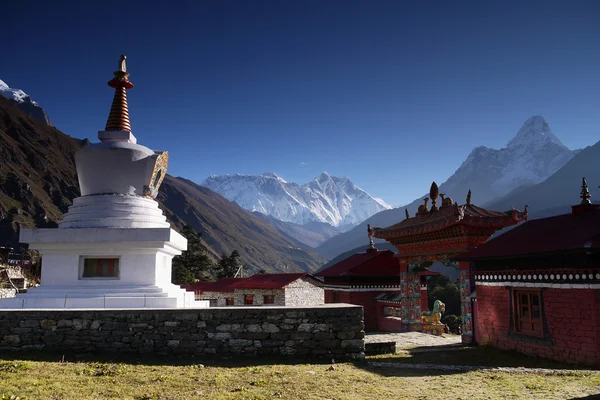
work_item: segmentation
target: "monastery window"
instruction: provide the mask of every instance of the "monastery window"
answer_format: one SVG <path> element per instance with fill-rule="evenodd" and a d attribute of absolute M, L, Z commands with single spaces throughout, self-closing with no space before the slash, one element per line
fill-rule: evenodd
<path fill-rule="evenodd" d="M 81 278 L 119 278 L 119 258 L 83 258 Z"/>
<path fill-rule="evenodd" d="M 522 334 L 543 337 L 542 311 L 541 298 L 541 294 L 539 290 L 514 290 L 513 295 L 513 310 L 515 331 Z"/>
<path fill-rule="evenodd" d="M 225 298 L 225 305 L 228 306 L 233 306 L 234 304 L 234 299 L 231 297 L 227 297 L 229 298 Z"/>
<path fill-rule="evenodd" d="M 244 297 L 244 304 L 246 305 L 250 305 L 254 304 L 254 295 L 250 294 L 246 294 Z"/>
<path fill-rule="evenodd" d="M 275 302 L 275 296 L 273 295 L 264 295 L 263 298 L 263 304 L 274 304 Z"/>

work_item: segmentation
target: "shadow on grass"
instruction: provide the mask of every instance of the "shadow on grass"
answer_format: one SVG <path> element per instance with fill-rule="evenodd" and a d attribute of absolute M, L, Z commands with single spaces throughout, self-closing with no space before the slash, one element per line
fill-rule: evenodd
<path fill-rule="evenodd" d="M 539 358 L 523 354 L 516 351 L 496 349 L 496 348 L 481 346 L 451 347 L 441 351 L 438 346 L 435 351 L 428 351 L 430 348 L 417 348 L 406 350 L 398 354 L 391 354 L 374 356 L 367 358 L 372 361 L 411 364 L 431 364 L 448 366 L 452 365 L 461 366 L 502 367 L 553 369 L 584 370 L 598 370 L 600 367 L 596 367 L 585 365 L 572 364 Z"/>
<path fill-rule="evenodd" d="M 63 362 L 74 363 L 103 363 L 152 366 L 192 366 L 201 364 L 205 367 L 228 368 L 237 368 L 285 365 L 290 366 L 307 364 L 324 368 L 341 363 L 346 363 L 363 370 L 387 377 L 415 377 L 430 376 L 432 371 L 424 369 L 401 369 L 393 367 L 377 367 L 369 365 L 367 360 L 363 361 L 343 362 L 345 361 L 332 362 L 332 359 L 320 359 L 291 356 L 269 356 L 235 355 L 228 356 L 190 355 L 142 355 L 134 353 L 81 353 L 29 351 L 25 352 L 5 352 L 0 355 L 0 361 L 22 361 L 59 363 Z M 436 375 L 448 375 L 464 373 L 464 371 L 436 371 Z"/>

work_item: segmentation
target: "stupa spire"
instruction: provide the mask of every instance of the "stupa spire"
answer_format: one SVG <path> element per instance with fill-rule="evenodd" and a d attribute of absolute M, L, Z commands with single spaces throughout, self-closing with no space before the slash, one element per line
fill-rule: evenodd
<path fill-rule="evenodd" d="M 133 88 L 133 84 L 128 79 L 130 74 L 126 72 L 126 55 L 121 55 L 118 66 L 118 70 L 114 72 L 114 78 L 107 83 L 110 87 L 115 88 L 115 92 L 110 111 L 106 124 L 105 131 L 124 131 L 131 132 L 131 128 L 128 109 L 126 90 Z"/>

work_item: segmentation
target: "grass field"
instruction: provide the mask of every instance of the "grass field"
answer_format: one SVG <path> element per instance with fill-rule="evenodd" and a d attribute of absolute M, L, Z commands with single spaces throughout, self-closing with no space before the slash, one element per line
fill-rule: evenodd
<path fill-rule="evenodd" d="M 93 356 L 61 362 L 61 356 L 10 354 L 3 354 L 0 363 L 0 395 L 2 399 L 17 396 L 23 399 L 289 399 L 454 399 L 503 399 L 507 398 L 562 399 L 578 398 L 600 393 L 600 374 L 591 374 L 574 370 L 563 374 L 547 375 L 536 373 L 501 373 L 486 371 L 462 373 L 443 373 L 438 371 L 406 370 L 391 368 L 372 368 L 366 363 L 338 363 L 332 369 L 330 364 L 288 364 L 284 361 L 248 358 L 215 359 L 193 358 L 133 358 L 129 356 L 98 357 Z M 446 352 L 446 360 L 473 358 L 473 365 L 481 365 L 482 359 L 489 359 L 490 351 L 474 349 L 474 353 Z M 417 362 L 420 356 L 404 355 L 376 356 L 375 361 Z M 497 356 L 501 364 L 516 363 L 527 358 L 516 354 L 503 355 L 500 351 Z M 433 357 L 431 352 L 424 357 Z"/>

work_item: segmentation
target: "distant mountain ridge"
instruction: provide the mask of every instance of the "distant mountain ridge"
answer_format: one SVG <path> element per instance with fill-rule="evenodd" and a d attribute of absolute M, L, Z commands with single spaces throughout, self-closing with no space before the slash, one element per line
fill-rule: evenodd
<path fill-rule="evenodd" d="M 220 194 L 229 200 L 235 202 L 245 209 L 252 212 L 257 211 L 282 221 L 302 225 L 312 222 L 322 222 L 343 229 L 356 225 L 377 212 L 392 208 L 383 201 L 373 197 L 351 182 L 348 178 L 331 176 L 325 172 L 318 177 L 303 185 L 286 181 L 271 171 L 258 176 L 241 174 L 217 176 L 213 175 L 207 178 L 202 184 Z"/>
<path fill-rule="evenodd" d="M 514 191 L 528 193 L 526 188 L 540 183 L 552 175 L 576 156 L 586 151 L 571 151 L 552 133 L 550 127 L 542 116 L 533 116 L 526 121 L 515 136 L 508 142 L 507 147 L 498 150 L 480 146 L 473 149 L 467 158 L 450 178 L 439 186 L 439 191 L 460 204 L 464 203 L 468 190 L 472 190 L 472 200 L 474 204 L 485 205 Z M 397 209 L 383 211 L 374 215 L 353 229 L 329 239 L 315 250 L 325 257 L 332 258 L 343 252 L 359 246 L 364 240 L 367 225 L 384 227 L 392 225 L 404 219 L 404 208 L 407 208 L 411 216 L 415 214 L 418 207 L 429 194 L 426 194 L 405 206 Z M 522 209 L 524 204 L 511 204 Z M 424 182 L 427 188 L 431 182 Z"/>
<path fill-rule="evenodd" d="M 28 115 L 44 123 L 49 126 L 53 126 L 53 125 L 49 117 L 41 106 L 37 102 L 33 101 L 29 95 L 19 89 L 10 88 L 4 81 L 0 80 L 0 96 L 4 97 L 10 100 Z"/>

